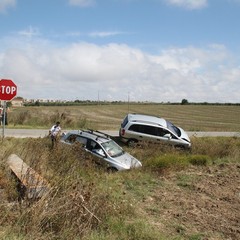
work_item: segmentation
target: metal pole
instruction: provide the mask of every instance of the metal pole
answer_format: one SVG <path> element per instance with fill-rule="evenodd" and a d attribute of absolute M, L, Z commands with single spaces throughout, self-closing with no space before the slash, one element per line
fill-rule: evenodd
<path fill-rule="evenodd" d="M 5 132 L 4 134 L 5 131 L 5 123 L 6 109 L 6 101 L 4 101 L 3 104 L 3 113 L 2 117 L 3 115 L 2 124 L 2 140 L 4 137 Z"/>
<path fill-rule="evenodd" d="M 98 90 L 98 106 L 100 103 L 100 94 Z"/>

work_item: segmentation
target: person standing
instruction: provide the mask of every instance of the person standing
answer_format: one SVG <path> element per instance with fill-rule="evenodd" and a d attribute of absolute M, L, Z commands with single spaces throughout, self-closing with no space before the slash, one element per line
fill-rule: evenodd
<path fill-rule="evenodd" d="M 52 128 L 50 130 L 50 135 L 52 142 L 52 148 L 57 144 L 58 136 L 59 136 L 61 131 L 60 122 L 58 122 L 60 121 L 56 122 L 56 124 L 52 126 Z"/>

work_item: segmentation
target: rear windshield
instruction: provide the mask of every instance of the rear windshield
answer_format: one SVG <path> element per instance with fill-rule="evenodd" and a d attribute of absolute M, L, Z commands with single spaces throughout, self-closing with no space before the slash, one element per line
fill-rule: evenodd
<path fill-rule="evenodd" d="M 128 122 L 128 114 L 124 119 L 121 125 L 122 128 L 124 128 Z"/>

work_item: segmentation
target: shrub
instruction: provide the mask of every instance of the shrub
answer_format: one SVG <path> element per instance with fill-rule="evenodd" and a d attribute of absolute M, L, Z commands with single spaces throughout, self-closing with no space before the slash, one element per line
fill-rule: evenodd
<path fill-rule="evenodd" d="M 16 112 L 9 114 L 9 122 L 13 123 L 15 125 L 24 125 L 27 121 L 29 119 L 32 117 L 30 112 L 27 110 L 24 111 Z"/>
<path fill-rule="evenodd" d="M 171 154 L 165 154 L 163 155 L 153 157 L 155 158 L 151 158 L 146 162 L 146 166 L 151 168 L 152 169 L 160 170 L 169 169 L 180 169 L 185 167 L 188 165 L 188 161 L 187 157 L 183 155 Z"/>
<path fill-rule="evenodd" d="M 111 204 L 110 191 L 101 191 L 101 188 L 97 187 L 99 178 L 106 176 L 101 176 L 102 172 L 98 171 L 99 177 L 96 176 L 96 170 L 90 163 L 92 159 L 84 159 L 86 155 L 82 154 L 80 149 L 78 149 L 79 154 L 77 154 L 76 149 L 70 148 L 58 148 L 50 150 L 48 139 L 28 139 L 21 142 L 17 141 L 15 146 L 13 146 L 15 152 L 26 162 L 39 173 L 49 181 L 51 187 L 50 192 L 43 198 L 36 202 L 26 199 L 18 203 L 12 217 L 11 210 L 8 214 L 7 207 L 1 210 L 1 216 L 6 211 L 5 215 L 11 220 L 3 222 L 0 220 L 0 225 L 10 224 L 17 235 L 20 231 L 25 237 L 25 239 L 32 239 L 32 235 L 37 239 L 73 239 L 77 236 L 80 238 L 85 235 L 89 231 L 97 228 L 102 221 L 110 214 L 119 214 L 114 208 L 115 204 Z M 5 186 L 5 181 L 1 183 Z M 84 165 L 84 162 L 89 163 Z M 54 235 L 54 238 L 49 237 Z"/>
<path fill-rule="evenodd" d="M 213 138 L 209 137 L 204 137 L 202 138 L 193 138 L 192 141 L 192 153 L 195 154 L 206 155 L 212 158 L 223 158 L 230 155 L 236 150 L 236 146 L 239 145 L 240 140 L 238 139 L 240 138 L 228 137 L 217 137 Z"/>
<path fill-rule="evenodd" d="M 191 165 L 205 166 L 209 163 L 210 163 L 211 160 L 209 156 L 203 155 L 192 155 L 188 156 L 188 158 L 189 163 L 193 164 Z"/>

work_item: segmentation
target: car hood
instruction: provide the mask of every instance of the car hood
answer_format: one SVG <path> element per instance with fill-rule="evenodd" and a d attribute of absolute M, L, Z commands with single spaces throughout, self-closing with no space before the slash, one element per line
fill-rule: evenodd
<path fill-rule="evenodd" d="M 118 165 L 122 165 L 120 166 L 126 169 L 135 168 L 141 167 L 142 165 L 140 161 L 135 158 L 131 155 L 125 152 L 123 155 L 116 157 L 113 158 L 113 161 Z"/>

